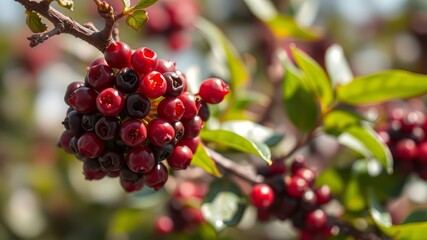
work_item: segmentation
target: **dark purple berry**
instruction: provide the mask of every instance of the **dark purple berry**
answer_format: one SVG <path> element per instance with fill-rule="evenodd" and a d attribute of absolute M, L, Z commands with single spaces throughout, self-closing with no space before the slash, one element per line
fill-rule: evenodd
<path fill-rule="evenodd" d="M 130 117 L 137 118 L 141 119 L 146 117 L 149 114 L 151 106 L 151 102 L 150 101 L 147 97 L 142 94 L 134 93 L 136 94 L 131 94 L 126 97 L 125 108 L 126 112 Z"/>
<path fill-rule="evenodd" d="M 175 132 L 175 135 L 172 141 L 172 144 L 176 144 L 177 143 L 181 140 L 184 135 L 185 130 L 183 125 L 182 122 L 178 121 L 172 124 L 173 127 Z"/>
<path fill-rule="evenodd" d="M 93 113 L 88 113 L 83 115 L 81 122 L 82 128 L 87 131 L 94 131 L 96 123 L 97 123 L 102 116 L 103 115 L 99 112 L 91 112 Z"/>
<path fill-rule="evenodd" d="M 167 144 L 161 147 L 150 144 L 151 145 L 149 145 L 153 152 L 155 158 L 157 162 L 164 160 L 170 157 L 172 154 L 174 147 L 174 145 L 172 144 Z"/>
<path fill-rule="evenodd" d="M 115 81 L 115 85 L 117 89 L 123 93 L 127 94 L 136 92 L 136 91 L 139 87 L 139 82 L 140 80 L 138 75 L 133 69 L 129 68 L 123 68 L 116 74 Z"/>
<path fill-rule="evenodd" d="M 79 136 L 84 133 L 84 130 L 82 126 L 82 122 L 83 114 L 80 113 L 75 110 L 72 110 L 67 116 L 64 122 L 64 124 L 65 128 L 69 130 L 71 134 L 75 136 Z"/>
<path fill-rule="evenodd" d="M 97 136 L 101 139 L 105 141 L 114 139 L 119 136 L 120 124 L 120 120 L 115 117 L 101 117 L 95 125 L 95 132 Z"/>
<path fill-rule="evenodd" d="M 123 165 L 124 162 L 124 158 L 123 153 L 117 152 L 119 151 L 109 150 L 105 150 L 98 158 L 98 160 L 100 164 L 102 170 L 106 172 L 119 171 Z"/>
<path fill-rule="evenodd" d="M 167 88 L 165 94 L 164 92 L 163 96 L 168 97 L 176 97 L 180 95 L 184 90 L 184 79 L 179 75 L 175 72 L 164 72 L 163 75 L 165 79 L 167 84 Z"/>
<path fill-rule="evenodd" d="M 185 131 L 184 132 L 184 138 L 194 138 L 198 136 L 200 132 L 203 127 L 203 123 L 202 119 L 198 116 L 197 115 L 191 119 L 187 120 L 183 120 L 182 122 L 184 126 Z"/>

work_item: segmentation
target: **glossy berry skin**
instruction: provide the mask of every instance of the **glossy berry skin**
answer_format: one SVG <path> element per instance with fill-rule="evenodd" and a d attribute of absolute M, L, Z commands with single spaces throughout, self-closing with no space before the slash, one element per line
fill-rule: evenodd
<path fill-rule="evenodd" d="M 64 149 L 64 151 L 70 154 L 73 154 L 73 152 L 70 145 L 71 140 L 73 137 L 73 135 L 68 131 L 66 130 L 61 134 L 60 139 L 58 145 Z"/>
<path fill-rule="evenodd" d="M 158 162 L 164 160 L 168 158 L 172 155 L 174 149 L 174 145 L 172 144 L 167 144 L 163 146 L 159 147 L 151 144 L 149 146 L 152 150 L 156 161 Z"/>
<path fill-rule="evenodd" d="M 170 143 L 173 139 L 175 135 L 175 132 L 173 127 L 169 122 L 164 119 L 163 119 L 157 118 L 159 119 L 152 119 L 147 126 L 148 138 L 151 144 L 152 144 L 156 146 L 163 146 Z"/>
<path fill-rule="evenodd" d="M 176 70 L 176 62 L 172 60 L 162 59 L 158 59 L 158 63 L 156 69 L 155 67 L 155 71 L 157 71 L 163 74 L 163 73 L 170 72 L 175 72 Z"/>
<path fill-rule="evenodd" d="M 88 84 L 96 90 L 101 91 L 106 88 L 111 87 L 114 85 L 114 80 L 115 76 L 114 72 L 112 68 L 106 65 L 99 64 L 94 66 L 89 69 L 87 76 L 87 80 Z"/>
<path fill-rule="evenodd" d="M 200 87 L 198 95 L 202 98 L 204 102 L 211 104 L 216 104 L 221 102 L 224 98 L 230 91 L 228 84 L 227 84 L 222 80 L 218 78 L 209 78 L 202 82 L 202 83 Z"/>
<path fill-rule="evenodd" d="M 311 170 L 306 168 L 301 168 L 295 172 L 294 176 L 298 176 L 301 177 L 306 180 L 309 185 L 311 186 L 314 182 L 316 176 L 314 172 L 314 171 Z"/>
<path fill-rule="evenodd" d="M 303 168 L 307 168 L 307 164 L 303 156 L 302 155 L 297 155 L 291 165 L 291 173 L 294 175 L 299 169 Z"/>
<path fill-rule="evenodd" d="M 104 52 L 104 57 L 109 66 L 113 68 L 120 69 L 126 67 L 130 67 L 130 59 L 132 55 L 132 49 L 125 43 L 118 41 L 119 42 L 114 42 L 107 46 Z"/>
<path fill-rule="evenodd" d="M 172 219 L 168 216 L 161 216 L 157 218 L 155 222 L 155 232 L 160 235 L 166 235 L 171 233 L 174 229 L 174 223 Z"/>
<path fill-rule="evenodd" d="M 305 217 L 305 224 L 307 229 L 310 230 L 319 230 L 323 228 L 326 224 L 327 220 L 327 217 L 324 211 L 320 209 L 317 209 L 313 211 L 307 213 Z"/>
<path fill-rule="evenodd" d="M 196 97 L 196 96 L 190 93 L 186 92 L 177 97 L 181 100 L 184 105 L 185 111 L 183 117 L 182 115 L 182 119 L 191 119 L 195 117 L 198 113 L 200 106 L 201 106 L 199 101 Z"/>
<path fill-rule="evenodd" d="M 87 66 L 88 71 L 91 67 L 102 64 L 103 65 L 108 65 L 107 62 L 106 62 L 104 57 L 99 57 L 95 59 L 89 64 L 88 68 Z"/>
<path fill-rule="evenodd" d="M 190 148 L 186 146 L 176 146 L 173 150 L 172 155 L 168 158 L 167 159 L 168 164 L 171 168 L 176 170 L 185 169 L 189 166 L 193 157 L 193 154 Z"/>
<path fill-rule="evenodd" d="M 119 136 L 120 124 L 120 120 L 115 117 L 110 117 L 106 116 L 108 117 L 101 117 L 95 125 L 95 129 L 94 129 L 97 136 L 101 139 L 105 141 L 112 140 L 118 137 Z"/>
<path fill-rule="evenodd" d="M 90 158 L 95 158 L 101 155 L 101 154 L 104 150 L 105 146 L 105 142 L 98 138 L 95 133 L 90 132 L 86 132 L 78 139 L 77 144 L 78 151 L 82 154 L 83 157 Z"/>
<path fill-rule="evenodd" d="M 305 191 L 308 189 L 309 185 L 305 179 L 301 177 L 297 176 L 293 176 L 295 177 L 292 177 L 286 187 L 286 190 L 288 194 L 289 195 L 296 198 L 301 198 Z"/>
<path fill-rule="evenodd" d="M 96 101 L 97 95 L 96 91 L 91 88 L 87 87 L 81 87 L 79 88 L 78 88 L 70 94 L 70 96 L 68 100 L 69 104 L 75 108 L 78 112 L 83 113 L 87 113 L 92 111 L 96 109 Z"/>
<path fill-rule="evenodd" d="M 175 72 L 164 72 L 163 75 L 166 81 L 167 85 L 167 89 L 165 93 L 164 94 L 165 97 L 174 97 L 178 96 L 184 91 L 184 87 L 185 85 L 183 77 Z"/>
<path fill-rule="evenodd" d="M 124 108 L 125 102 L 125 98 L 123 94 L 121 92 L 114 88 L 108 88 L 106 89 L 105 89 L 99 93 L 96 99 L 96 105 L 98 110 L 105 116 L 115 116 L 119 114 Z"/>
<path fill-rule="evenodd" d="M 120 91 L 127 94 L 136 92 L 136 91 L 139 87 L 139 83 L 140 81 L 139 76 L 133 69 L 129 68 L 124 68 L 117 72 L 117 73 L 115 77 L 115 87 Z"/>
<path fill-rule="evenodd" d="M 183 137 L 185 132 L 184 125 L 179 121 L 175 122 L 172 125 L 174 129 L 175 133 L 174 137 L 172 141 L 172 144 L 175 144 L 179 142 Z"/>
<path fill-rule="evenodd" d="M 81 125 L 84 130 L 89 131 L 94 131 L 96 123 L 97 123 L 102 116 L 103 115 L 99 112 L 95 111 L 95 112 L 88 113 L 83 115 L 81 121 Z"/>
<path fill-rule="evenodd" d="M 199 136 L 197 136 L 197 137 L 189 139 L 184 138 L 180 140 L 177 144 L 178 145 L 185 145 L 189 147 L 193 153 L 195 153 L 199 144 L 201 143 L 201 140 Z"/>
<path fill-rule="evenodd" d="M 426 165 L 427 165 L 427 142 L 423 142 L 418 145 L 417 150 L 418 161 L 423 164 Z"/>
<path fill-rule="evenodd" d="M 182 117 L 185 111 L 185 109 L 184 105 L 180 99 L 178 98 L 172 97 L 168 97 L 159 102 L 159 104 L 157 108 L 157 113 L 160 118 L 164 118 L 170 122 L 175 122 L 179 121 Z"/>
<path fill-rule="evenodd" d="M 250 194 L 250 200 L 253 205 L 258 208 L 267 208 L 271 206 L 273 204 L 275 197 L 273 190 L 269 185 L 265 184 L 256 184 L 256 185 L 252 187 Z"/>
<path fill-rule="evenodd" d="M 182 122 L 184 126 L 185 131 L 184 132 L 184 138 L 194 138 L 198 136 L 200 132 L 203 127 L 203 122 L 200 117 L 196 115 L 196 116 L 191 119 L 187 120 L 183 120 Z"/>
<path fill-rule="evenodd" d="M 143 175 L 143 179 L 145 184 L 146 185 L 151 188 L 152 188 L 157 191 L 158 190 L 163 187 L 166 182 L 168 178 L 168 171 L 166 167 L 166 166 L 159 162 L 155 165 L 151 171 Z"/>
<path fill-rule="evenodd" d="M 120 178 L 120 183 L 122 187 L 125 191 L 129 193 L 134 192 L 141 190 L 144 186 L 144 181 L 143 183 L 142 177 L 140 180 L 133 182 L 127 181 L 122 178 Z"/>
<path fill-rule="evenodd" d="M 130 119 L 122 123 L 122 125 L 120 129 L 120 136 L 122 141 L 127 145 L 131 147 L 134 147 L 140 145 L 144 142 L 147 137 L 147 130 L 144 124 L 140 121 L 136 119 Z"/>
<path fill-rule="evenodd" d="M 84 133 L 84 130 L 82 126 L 82 122 L 83 114 L 75 110 L 73 110 L 68 113 L 66 118 L 64 121 L 65 128 L 70 131 L 71 134 L 75 136 L 79 136 Z"/>
<path fill-rule="evenodd" d="M 97 180 L 101 179 L 106 176 L 106 173 L 101 169 L 97 160 L 96 159 L 92 159 L 89 158 L 85 159 L 84 158 L 83 169 L 83 173 L 85 177 L 86 180 Z"/>
<path fill-rule="evenodd" d="M 126 182 L 135 183 L 139 182 L 139 181 L 143 180 L 142 177 L 143 176 L 141 173 L 137 173 L 132 171 L 125 165 L 120 170 L 120 176 L 119 174 L 120 179 Z"/>
<path fill-rule="evenodd" d="M 116 150 L 105 150 L 98 158 L 98 160 L 102 170 L 106 172 L 109 171 L 118 171 L 120 170 L 124 163 L 124 158 L 123 154 Z"/>
<path fill-rule="evenodd" d="M 139 147 L 135 147 L 130 150 L 126 158 L 126 161 L 128 166 L 131 171 L 138 173 L 145 173 L 149 172 L 153 168 L 156 163 L 155 157 L 154 157 L 153 153 L 150 148 L 143 146 Z"/>
<path fill-rule="evenodd" d="M 410 139 L 403 139 L 399 141 L 396 144 L 394 153 L 396 158 L 403 161 L 411 161 L 416 158 L 417 154 L 417 147 L 415 141 L 414 141 Z"/>
<path fill-rule="evenodd" d="M 72 92 L 73 92 L 78 88 L 86 86 L 84 82 L 76 81 L 74 82 L 72 82 L 67 86 L 66 91 L 64 95 L 64 101 L 67 105 L 71 106 L 70 102 L 69 104 L 69 99 Z"/>
<path fill-rule="evenodd" d="M 139 88 L 137 92 L 143 94 L 149 98 L 155 99 L 162 96 L 166 91 L 167 85 L 166 81 L 162 74 L 158 72 L 154 71 L 152 71 L 143 76 L 143 77 L 140 82 Z"/>
<path fill-rule="evenodd" d="M 126 97 L 125 106 L 126 113 L 131 117 L 140 119 L 144 118 L 149 114 L 151 107 L 151 103 L 149 99 L 144 95 L 143 94 L 133 93 L 135 94 L 131 94 Z"/>
<path fill-rule="evenodd" d="M 131 64 L 133 69 L 140 74 L 145 74 L 150 72 L 151 71 L 155 70 L 158 64 L 158 58 L 156 53 L 152 50 L 148 48 L 145 47 L 137 49 L 132 55 L 131 58 Z"/>
<path fill-rule="evenodd" d="M 331 191 L 328 185 L 323 185 L 317 189 L 314 190 L 314 192 L 317 198 L 317 203 L 320 205 L 328 203 L 331 199 Z"/>
<path fill-rule="evenodd" d="M 207 104 L 203 101 L 201 101 L 201 106 L 198 112 L 198 116 L 205 122 L 209 120 L 210 116 L 210 110 Z"/>

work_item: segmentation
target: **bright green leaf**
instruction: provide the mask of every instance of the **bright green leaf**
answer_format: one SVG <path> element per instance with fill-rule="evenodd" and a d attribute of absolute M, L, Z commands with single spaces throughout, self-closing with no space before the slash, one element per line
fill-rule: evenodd
<path fill-rule="evenodd" d="M 114 213 L 109 229 L 114 234 L 119 234 L 128 233 L 140 227 L 140 223 L 142 218 L 142 214 L 140 210 L 126 209 L 121 209 Z"/>
<path fill-rule="evenodd" d="M 136 10 L 126 18 L 126 23 L 134 29 L 138 31 L 139 30 L 140 30 L 143 25 L 148 21 L 148 15 L 146 11 L 144 10 Z"/>
<path fill-rule="evenodd" d="M 205 196 L 203 203 L 201 207 L 201 211 L 205 219 L 218 231 L 220 231 L 229 226 L 237 225 L 240 221 L 243 215 L 246 206 L 246 202 L 239 187 L 232 182 L 226 179 L 216 179 L 209 185 L 209 192 Z"/>
<path fill-rule="evenodd" d="M 39 33 L 43 32 L 47 30 L 47 25 L 43 23 L 41 18 L 39 14 L 33 11 L 26 10 L 25 12 L 26 14 L 26 23 L 27 25 L 33 33 Z"/>
<path fill-rule="evenodd" d="M 298 25 L 292 17 L 281 14 L 278 14 L 272 19 L 266 22 L 266 24 L 277 38 L 286 38 L 291 37 L 308 40 L 314 40 L 319 38 L 319 35 L 312 30 L 308 28 L 304 28 Z"/>
<path fill-rule="evenodd" d="M 261 158 L 269 164 L 271 164 L 271 152 L 267 145 L 260 142 L 252 141 L 237 134 L 233 132 L 224 130 L 201 130 L 200 136 L 204 141 L 217 143 L 227 147 L 229 147 L 242 152 L 246 153 L 253 154 Z"/>
<path fill-rule="evenodd" d="M 346 209 L 357 212 L 362 210 L 366 207 L 366 203 L 364 193 L 362 188 L 361 187 L 359 182 L 358 182 L 356 177 L 352 177 L 347 184 L 345 188 L 345 192 L 343 198 L 343 203 Z"/>
<path fill-rule="evenodd" d="M 220 177 L 221 175 L 215 163 L 210 157 L 207 152 L 203 144 L 199 144 L 199 145 L 195 153 L 191 162 L 191 165 L 199 167 L 206 171 L 208 173 L 214 176 Z"/>
<path fill-rule="evenodd" d="M 284 105 L 286 109 L 287 114 L 292 123 L 300 130 L 304 132 L 308 132 L 312 130 L 316 125 L 318 121 L 319 117 L 319 107 L 316 101 L 314 93 L 311 90 L 305 83 L 305 75 L 298 69 L 290 63 L 288 59 L 284 58 L 283 57 L 282 62 L 285 68 L 285 73 L 283 81 L 283 95 Z"/>
<path fill-rule="evenodd" d="M 292 51 L 295 60 L 300 69 L 303 71 L 308 81 L 309 85 L 314 91 L 317 97 L 319 97 L 322 104 L 322 106 L 326 108 L 330 106 L 334 99 L 332 86 L 330 81 L 327 75 L 320 65 L 313 59 L 308 55 L 302 51 L 296 48 L 295 47 Z"/>
<path fill-rule="evenodd" d="M 273 137 L 279 137 L 274 129 L 258 124 L 252 121 L 244 120 L 233 120 L 231 121 L 226 121 L 221 124 L 221 129 L 226 130 L 228 130 L 240 135 L 241 136 L 253 141 L 264 142 L 265 142 Z"/>
<path fill-rule="evenodd" d="M 344 130 L 355 125 L 360 125 L 363 119 L 358 113 L 344 110 L 334 110 L 327 114 L 324 119 L 324 131 L 330 134 L 337 136 Z"/>
<path fill-rule="evenodd" d="M 123 6 L 124 4 L 124 9 L 126 9 L 130 8 L 131 2 L 130 0 L 122 0 Z"/>
<path fill-rule="evenodd" d="M 137 4 L 132 7 L 133 10 L 141 10 L 146 8 L 152 5 L 158 1 L 156 0 L 140 0 Z"/>
<path fill-rule="evenodd" d="M 427 76 L 400 70 L 390 70 L 363 76 L 357 77 L 352 81 L 347 84 L 337 87 L 337 97 L 340 102 L 347 104 L 354 105 L 378 103 L 400 98 L 409 98 L 419 96 L 427 93 Z"/>
<path fill-rule="evenodd" d="M 72 11 L 74 10 L 73 7 L 74 9 L 74 4 L 73 0 L 56 0 L 58 4 L 62 7 L 66 8 Z"/>

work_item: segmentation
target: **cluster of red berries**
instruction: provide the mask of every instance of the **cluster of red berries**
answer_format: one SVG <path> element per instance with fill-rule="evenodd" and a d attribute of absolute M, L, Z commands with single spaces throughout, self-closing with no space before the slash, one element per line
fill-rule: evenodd
<path fill-rule="evenodd" d="M 207 186 L 203 184 L 198 184 L 188 181 L 184 181 L 177 186 L 169 201 L 168 201 L 165 215 L 158 216 L 155 222 L 155 232 L 160 235 L 166 235 L 175 232 L 186 232 L 191 233 L 201 224 L 206 223 L 205 219 L 204 219 L 200 209 L 204 196 L 207 191 Z"/>
<path fill-rule="evenodd" d="M 169 167 L 175 170 L 185 169 L 190 163 L 200 141 L 199 134 L 204 122 L 209 118 L 209 109 L 207 104 L 218 104 L 230 90 L 225 82 L 217 78 L 210 78 L 203 81 L 197 95 L 187 92 L 185 75 L 176 69 L 175 62 L 158 58 L 155 52 L 145 47 L 133 50 L 124 42 L 114 42 L 107 47 L 102 58 L 94 60 L 88 68 L 85 82 L 71 82 L 67 88 L 64 99 L 69 106 L 64 122 L 65 130 L 60 138 L 59 144 L 66 152 L 71 153 L 83 161 L 84 174 L 87 180 L 100 179 L 107 175 L 113 177 L 119 177 L 122 187 L 129 192 L 139 190 L 145 185 L 156 190 L 162 188 L 168 177 L 168 169 L 161 161 L 166 160 Z"/>
<path fill-rule="evenodd" d="M 191 30 L 195 27 L 193 26 L 200 14 L 200 8 L 196 0 L 163 0 L 147 9 L 150 16 L 150 21 L 147 22 L 148 30 L 154 33 L 166 34 L 169 47 L 174 50 L 179 50 L 184 48 L 191 44 Z"/>
<path fill-rule="evenodd" d="M 258 220 L 263 221 L 267 221 L 273 218 L 281 220 L 291 220 L 294 226 L 301 231 L 301 239 L 325 239 L 333 235 L 333 225 L 328 222 L 328 218 L 321 206 L 328 203 L 331 199 L 331 192 L 329 187 L 325 185 L 317 188 L 313 186 L 316 177 L 316 173 L 312 170 L 308 168 L 305 159 L 301 156 L 297 156 L 292 163 L 290 174 L 286 174 L 287 170 L 283 162 L 275 162 L 270 167 L 259 169 L 258 173 L 266 177 L 265 183 L 257 184 L 253 187 L 250 193 L 250 199 L 252 204 L 257 208 Z"/>
<path fill-rule="evenodd" d="M 396 108 L 392 112 L 386 122 L 380 125 L 377 129 L 378 134 L 389 147 L 393 156 L 395 168 L 400 172 L 406 174 L 413 172 L 416 172 L 422 179 L 427 180 L 427 139 L 426 135 L 427 129 L 427 119 L 424 113 L 417 111 L 406 111 L 400 108 Z"/>

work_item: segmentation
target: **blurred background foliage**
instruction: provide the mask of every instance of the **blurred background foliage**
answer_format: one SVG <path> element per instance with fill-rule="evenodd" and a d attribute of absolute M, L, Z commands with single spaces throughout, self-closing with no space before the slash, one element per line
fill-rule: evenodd
<path fill-rule="evenodd" d="M 35 48 L 29 48 L 26 38 L 32 34 L 25 25 L 24 8 L 14 1 L 3 1 L 0 11 L 0 223 L 0 239 L 158 239 L 153 230 L 154 218 L 165 211 L 165 205 L 176 183 L 170 180 L 164 190 L 155 193 L 147 190 L 134 194 L 123 193 L 117 180 L 105 179 L 97 182 L 85 181 L 81 171 L 81 163 L 55 146 L 63 128 L 61 124 L 66 111 L 63 94 L 68 83 L 75 81 L 83 81 L 87 64 L 102 53 L 72 36 L 63 35 L 54 37 Z M 390 68 L 399 68 L 421 73 L 427 73 L 427 2 L 421 0 L 271 0 L 283 17 L 295 19 L 297 24 L 284 26 L 282 21 L 263 24 L 242 0 L 196 1 L 200 9 L 200 14 L 220 28 L 241 54 L 252 77 L 251 89 L 267 96 L 274 93 L 274 87 L 268 79 L 277 78 L 273 54 L 277 46 L 289 51 L 291 43 L 295 43 L 323 65 L 326 48 L 335 43 L 342 45 L 354 74 L 359 75 Z M 184 37 L 173 36 L 176 42 L 171 42 L 171 35 L 166 32 L 154 33 L 147 28 L 137 33 L 122 22 L 120 26 L 120 38 L 134 48 L 145 46 L 155 49 L 160 57 L 176 60 L 178 68 L 185 72 L 190 79 L 203 79 L 214 74 L 228 79 L 227 72 L 206 45 L 206 41 L 199 31 L 195 30 L 183 33 Z M 236 228 L 227 229 L 219 235 L 222 239 L 240 239 L 247 237 L 254 239 L 292 239 L 292 233 L 284 234 L 283 229 L 290 229 L 282 223 L 260 224 L 254 227 L 250 221 L 245 221 Z M 92 1 L 75 1 L 75 12 L 60 10 L 80 22 L 92 21 L 101 28 L 103 24 Z M 210 227 L 204 226 L 192 233 L 174 235 L 172 239 L 212 239 L 217 238 Z M 426 186 L 417 182 L 418 202 L 427 202 Z M 157 16 L 148 9 L 151 19 L 160 19 L 161 15 Z M 121 0 L 109 0 L 120 7 Z M 276 119 L 286 124 L 280 115 Z M 256 115 L 248 118 L 259 120 Z M 177 8 L 181 0 L 176 0 Z"/>

